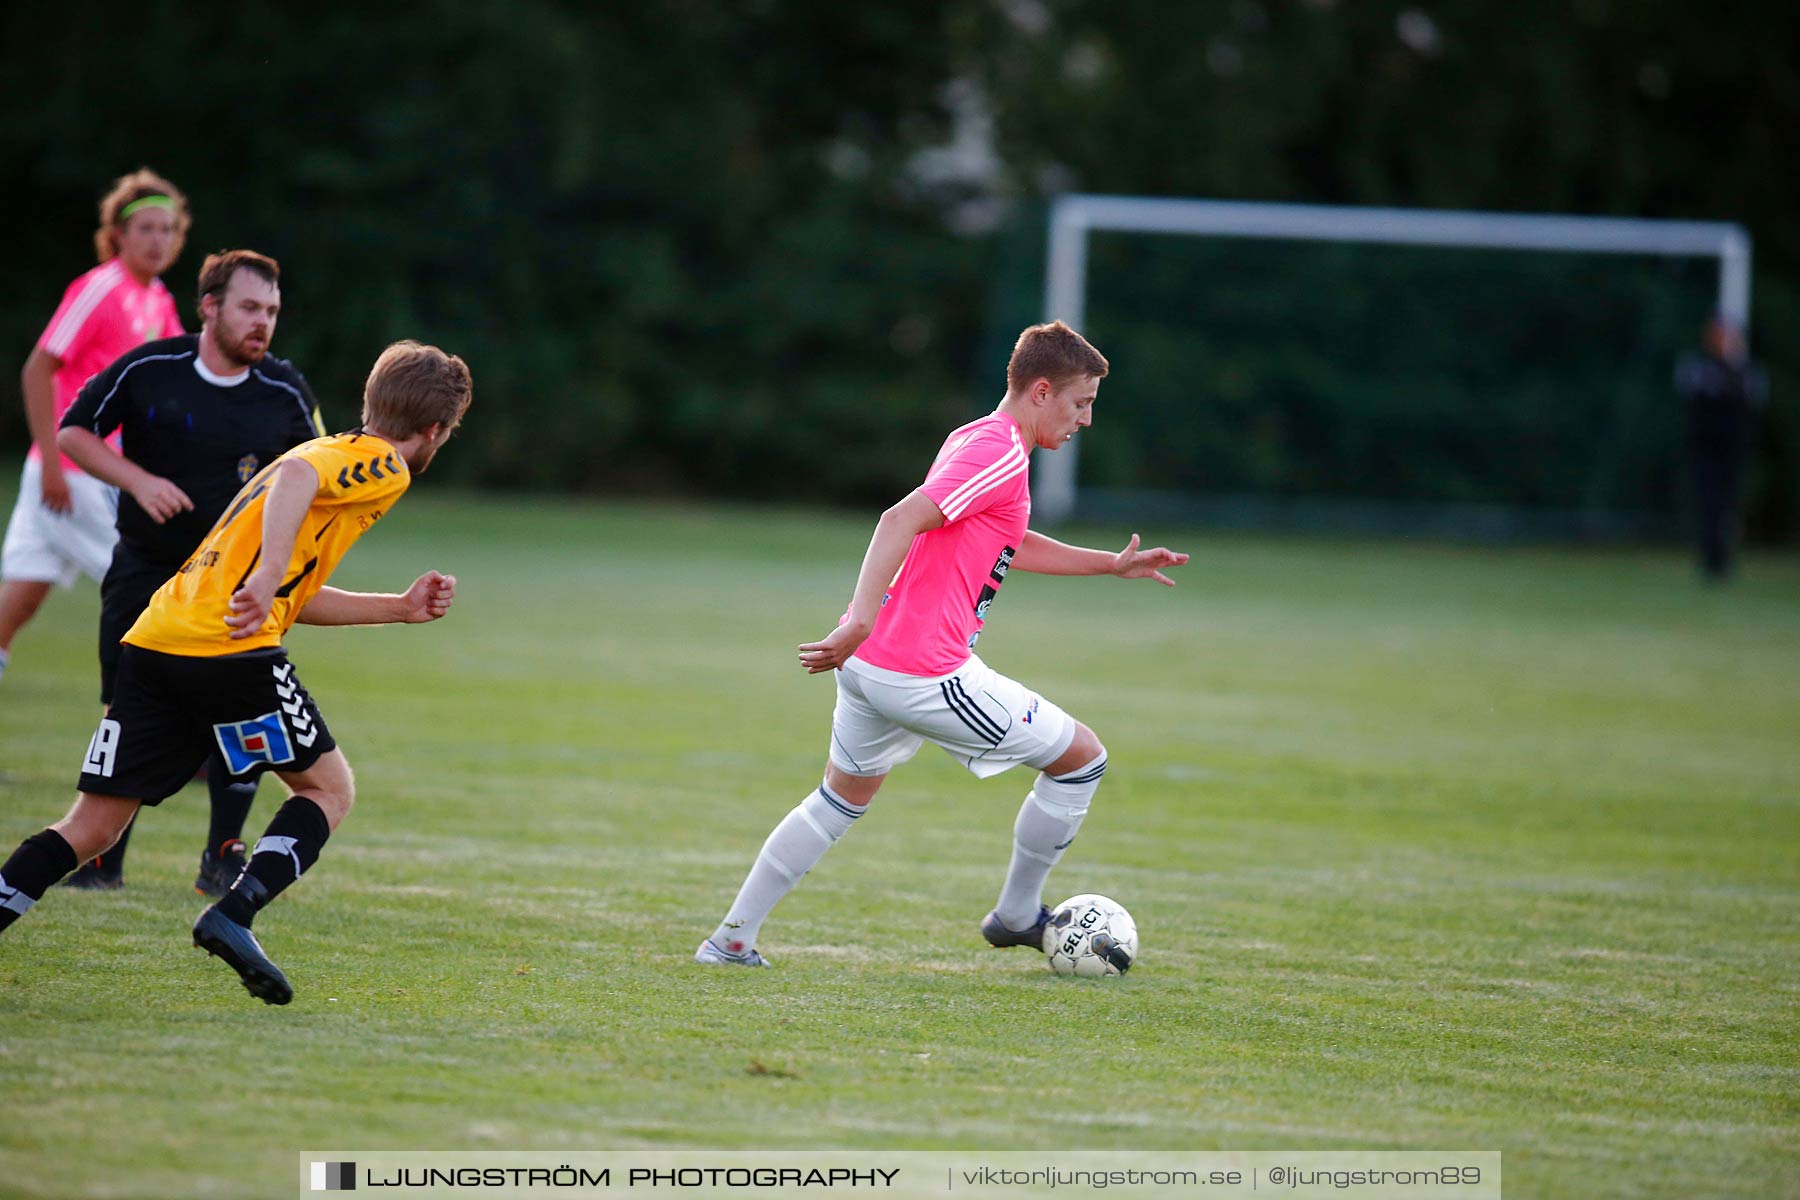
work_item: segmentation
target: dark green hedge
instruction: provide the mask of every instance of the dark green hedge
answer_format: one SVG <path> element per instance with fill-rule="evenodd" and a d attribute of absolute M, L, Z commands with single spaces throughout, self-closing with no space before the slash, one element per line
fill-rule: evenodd
<path fill-rule="evenodd" d="M 1038 314 L 1042 195 L 1057 190 L 1739 219 L 1757 236 L 1757 328 L 1778 396 L 1756 479 L 1755 520 L 1768 536 L 1800 530 L 1794 411 L 1800 360 L 1786 333 L 1800 317 L 1800 236 L 1789 219 L 1800 127 L 1794 7 L 1268 2 L 1193 5 L 970 0 L 903 4 L 698 0 L 603 6 L 542 0 L 442 0 L 396 5 L 251 3 L 203 12 L 162 0 L 12 6 L 0 15 L 0 142 L 10 271 L 0 310 L 0 361 L 20 361 L 86 253 L 93 204 L 108 177 L 148 162 L 195 197 L 195 237 L 170 281 L 185 298 L 204 250 L 247 244 L 283 259 L 287 308 L 277 345 L 318 383 L 332 424 L 350 424 L 363 371 L 384 342 L 403 335 L 439 340 L 474 363 L 480 407 L 443 475 L 494 486 L 879 502 L 913 483 L 945 427 L 994 401 L 1010 336 Z M 1187 292 L 1185 261 L 1118 246 L 1141 280 L 1097 297 L 1093 332 L 1120 367 L 1108 396 L 1120 436 L 1092 439 L 1092 470 L 1140 484 L 1535 504 L 1669 501 L 1663 343 L 1627 352 L 1642 378 L 1577 362 L 1578 402 L 1544 346 L 1686 336 L 1691 293 L 1562 274 L 1605 300 L 1585 315 L 1552 306 L 1546 333 L 1513 301 L 1557 282 L 1493 279 L 1493 313 L 1438 308 L 1425 261 L 1366 284 L 1326 257 L 1315 289 L 1269 277 L 1266 257 L 1202 265 L 1229 285 Z M 945 143 L 979 144 L 986 114 L 993 169 L 926 173 L 915 156 Z M 0 401 L 0 447 L 24 444 L 17 403 Z"/>

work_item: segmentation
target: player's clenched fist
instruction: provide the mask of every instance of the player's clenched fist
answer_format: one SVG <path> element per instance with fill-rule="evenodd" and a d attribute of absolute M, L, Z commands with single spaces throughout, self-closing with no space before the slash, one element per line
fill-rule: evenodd
<path fill-rule="evenodd" d="M 447 614 L 454 600 L 456 580 L 454 576 L 446 575 L 436 571 L 431 571 L 416 580 L 405 595 L 407 613 L 405 620 L 409 623 L 423 623 L 439 619 Z"/>

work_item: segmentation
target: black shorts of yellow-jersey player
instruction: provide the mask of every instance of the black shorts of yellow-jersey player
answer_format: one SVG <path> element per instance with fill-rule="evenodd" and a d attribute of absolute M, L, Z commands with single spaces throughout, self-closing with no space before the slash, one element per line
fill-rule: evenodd
<path fill-rule="evenodd" d="M 127 644 L 122 647 L 115 683 L 117 697 L 92 738 L 77 786 L 80 792 L 126 797 L 150 807 L 181 790 L 216 750 L 221 764 L 237 778 L 251 778 L 268 771 L 303 773 L 336 748 L 335 740 L 285 652 L 279 646 L 214 657 L 178 656 Z"/>
<path fill-rule="evenodd" d="M 352 593 L 329 587 L 326 581 L 351 545 L 386 513 L 460 425 L 473 392 L 467 364 L 435 347 L 402 341 L 383 351 L 365 385 L 362 426 L 351 432 L 309 441 L 286 453 L 247 482 L 190 558 L 158 591 L 125 637 L 113 706 L 90 742 L 75 803 L 63 819 L 22 843 L 0 869 L 0 931 L 30 909 L 56 880 L 109 845 L 139 808 L 174 793 L 201 757 L 216 747 L 240 774 L 273 772 L 293 793 L 269 824 L 232 889 L 195 922 L 193 943 L 232 966 L 249 993 L 269 1003 L 287 1004 L 293 989 L 250 932 L 255 915 L 310 867 L 355 800 L 351 768 L 281 648 L 282 635 L 297 621 L 325 625 L 423 623 L 444 617 L 454 598 L 455 578 L 431 570 L 401 593 Z"/>

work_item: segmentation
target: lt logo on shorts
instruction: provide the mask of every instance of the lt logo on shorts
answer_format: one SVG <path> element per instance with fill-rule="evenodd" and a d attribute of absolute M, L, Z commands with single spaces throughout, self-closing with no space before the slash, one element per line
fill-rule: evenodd
<path fill-rule="evenodd" d="M 229 771 L 235 775 L 245 773 L 258 763 L 277 765 L 292 762 L 296 756 L 279 712 L 272 712 L 248 721 L 214 725 L 214 732 Z"/>

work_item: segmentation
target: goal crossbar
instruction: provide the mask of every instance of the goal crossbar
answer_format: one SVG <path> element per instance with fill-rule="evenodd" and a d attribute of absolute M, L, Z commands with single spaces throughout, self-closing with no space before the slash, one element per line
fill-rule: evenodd
<path fill-rule="evenodd" d="M 1753 244 L 1746 229 L 1736 223 L 1443 210 L 1359 207 L 1078 194 L 1067 194 L 1056 199 L 1050 215 L 1045 294 L 1046 319 L 1060 319 L 1079 329 L 1085 325 L 1089 235 L 1099 231 L 1511 250 L 1717 258 L 1719 262 L 1717 309 L 1743 327 L 1748 321 Z M 1058 521 L 1073 513 L 1076 493 L 1076 447 L 1071 443 L 1057 451 L 1038 453 L 1033 488 L 1035 510 L 1047 521 Z"/>

